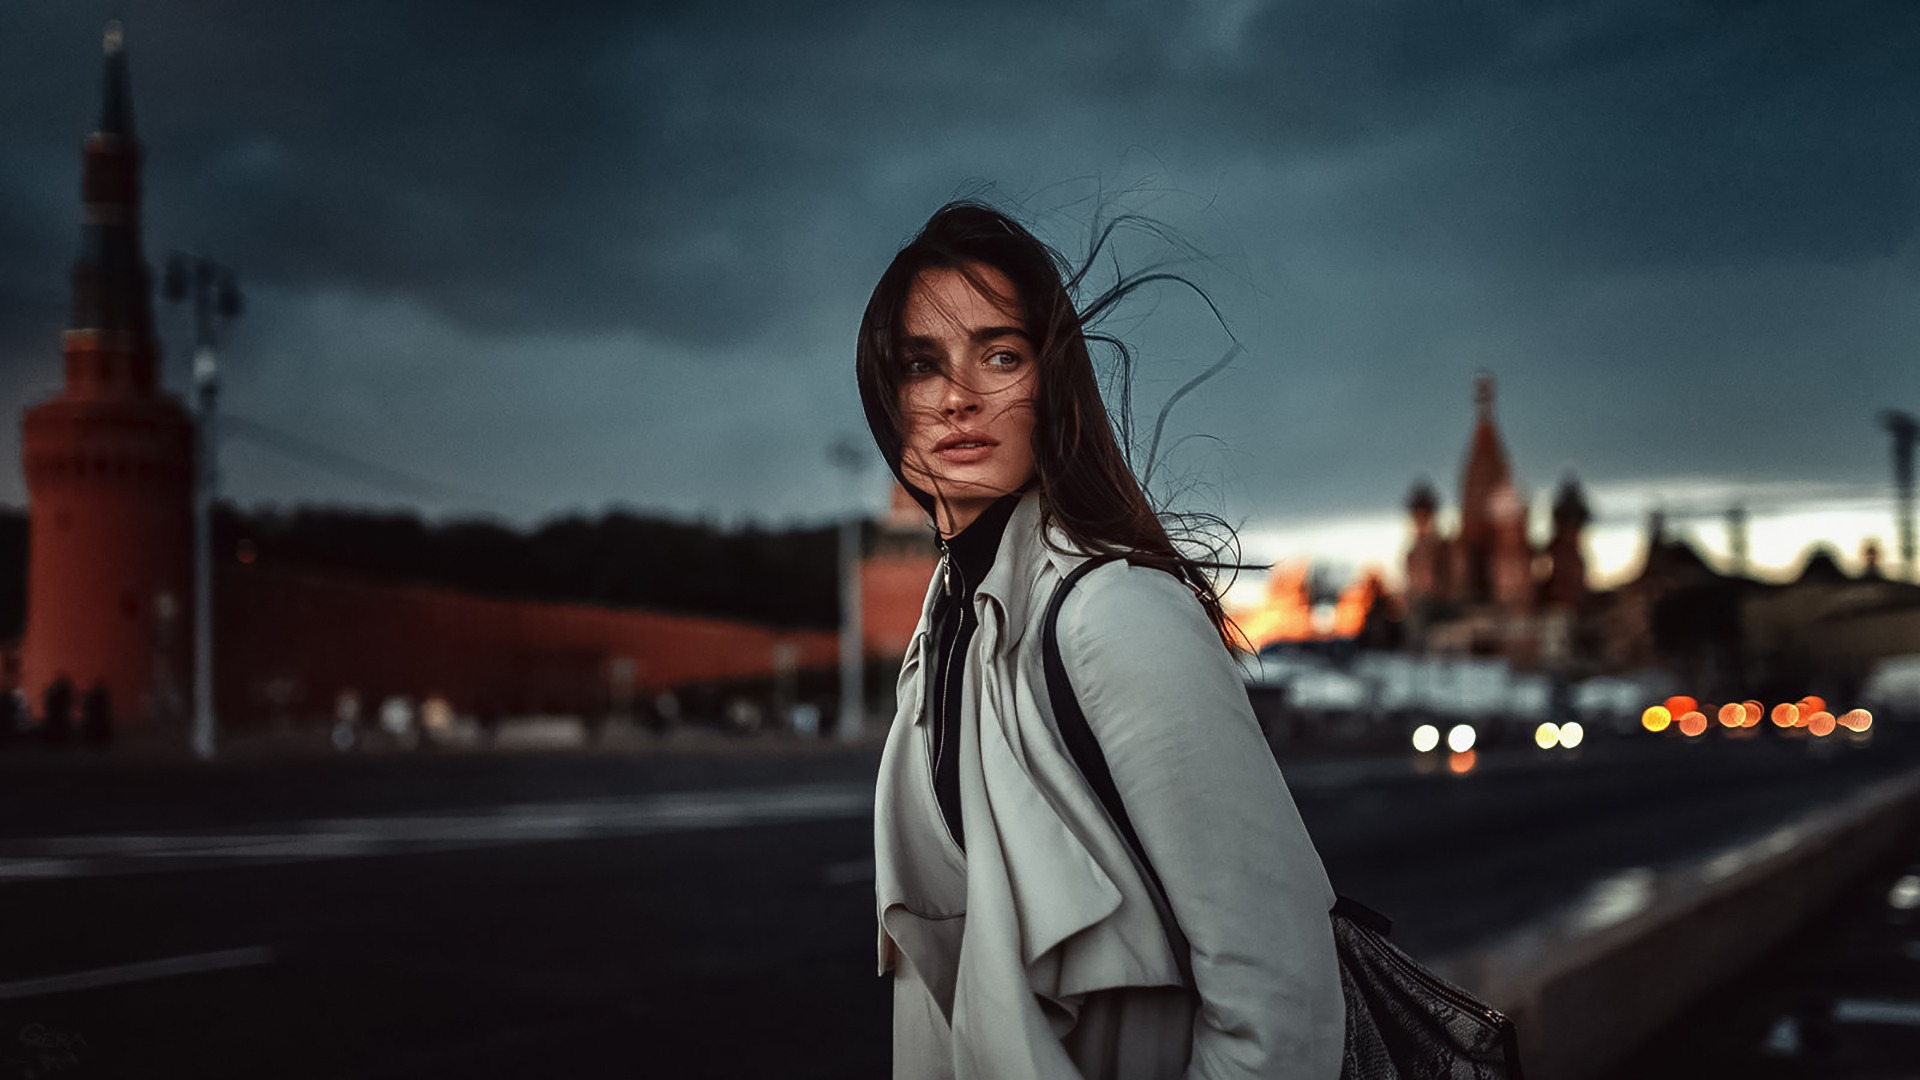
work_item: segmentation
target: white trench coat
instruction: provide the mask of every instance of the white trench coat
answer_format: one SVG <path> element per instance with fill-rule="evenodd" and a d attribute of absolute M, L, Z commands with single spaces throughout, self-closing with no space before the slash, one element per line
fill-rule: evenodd
<path fill-rule="evenodd" d="M 969 644 L 957 723 L 964 725 L 959 766 L 965 854 L 947 831 L 934 796 L 922 699 L 928 619 L 941 574 L 936 572 L 898 679 L 898 707 L 883 753 L 876 793 L 875 831 L 879 972 L 894 974 L 894 1072 L 897 1079 L 1018 1080 L 1280 1077 L 1332 1080 L 1339 1075 L 1345 1016 L 1329 916 L 1334 892 L 1251 710 L 1241 675 L 1193 593 L 1164 571 L 1115 561 L 1086 575 L 1063 604 L 1057 631 L 1064 665 L 1140 840 L 1166 890 L 1170 914 L 1056 733 L 1041 657 L 1042 620 L 1054 586 L 1087 556 L 1051 552 L 1041 541 L 1038 495 L 1030 492 L 1017 505 L 975 599 L 978 627 Z M 1057 527 L 1049 527 L 1056 546 L 1077 550 Z"/>

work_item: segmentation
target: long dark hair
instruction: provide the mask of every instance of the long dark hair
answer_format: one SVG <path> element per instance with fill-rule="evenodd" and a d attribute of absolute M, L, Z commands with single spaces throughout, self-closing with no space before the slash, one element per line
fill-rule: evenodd
<path fill-rule="evenodd" d="M 863 405 L 873 437 L 904 488 L 932 515 L 935 498 L 906 480 L 902 467 L 904 419 L 899 406 L 902 377 L 902 314 L 910 291 L 921 272 L 936 269 L 958 270 L 985 295 L 995 295 L 977 268 L 992 267 L 1012 284 L 1025 329 L 1037 352 L 1032 452 L 1043 526 L 1055 522 L 1083 551 L 1097 555 L 1125 553 L 1134 561 L 1170 571 L 1192 588 L 1227 649 L 1247 640 L 1223 610 L 1219 593 L 1202 568 L 1257 569 L 1239 564 L 1195 559 L 1178 550 L 1117 437 L 1097 381 L 1089 340 L 1117 352 L 1122 366 L 1122 418 L 1128 423 L 1131 354 L 1124 343 L 1093 328 L 1127 295 L 1149 282 L 1173 281 L 1206 295 L 1178 274 L 1154 269 L 1123 278 L 1076 309 L 1072 293 L 1081 289 L 1118 228 L 1149 223 L 1126 214 L 1095 226 L 1085 259 L 1078 268 L 1007 215 L 972 199 L 943 205 L 890 263 L 873 291 L 862 320 L 856 347 L 856 374 Z M 1199 519 L 1232 535 L 1232 529 L 1214 514 L 1168 513 L 1174 519 Z M 1176 392 L 1167 406 L 1233 357 L 1233 353 Z M 1187 520 L 1183 536 L 1197 532 Z"/>

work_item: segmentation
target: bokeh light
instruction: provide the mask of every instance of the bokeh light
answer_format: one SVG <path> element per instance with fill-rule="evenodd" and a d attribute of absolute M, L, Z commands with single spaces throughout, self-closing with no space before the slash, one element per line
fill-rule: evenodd
<path fill-rule="evenodd" d="M 1437 728 L 1431 724 L 1420 724 L 1413 733 L 1412 742 L 1415 750 L 1423 754 L 1432 751 L 1440 744 L 1440 734 Z"/>
<path fill-rule="evenodd" d="M 1642 717 L 1642 725 L 1647 731 L 1655 733 L 1663 732 L 1670 724 L 1672 720 L 1672 715 L 1669 709 L 1661 705 L 1654 705 L 1644 711 Z"/>
<path fill-rule="evenodd" d="M 1822 710 L 1814 713 L 1808 719 L 1807 725 L 1812 734 L 1818 737 L 1823 737 L 1832 733 L 1836 724 L 1835 717 L 1829 712 Z"/>
<path fill-rule="evenodd" d="M 1784 702 L 1775 706 L 1772 712 L 1773 723 L 1779 728 L 1791 728 L 1798 724 L 1800 715 L 1798 706 Z"/>
<path fill-rule="evenodd" d="M 1677 695 L 1666 699 L 1664 706 L 1672 717 L 1680 717 L 1698 708 L 1698 702 L 1693 697 L 1684 695 Z"/>
<path fill-rule="evenodd" d="M 1584 730 L 1583 725 L 1576 721 L 1570 721 L 1560 726 L 1559 733 L 1562 746 L 1571 749 L 1580 745 L 1584 737 Z"/>
<path fill-rule="evenodd" d="M 1743 727 L 1753 727 L 1758 725 L 1765 715 L 1766 711 L 1762 703 L 1757 700 L 1749 699 L 1741 704 L 1746 714 L 1746 718 Z"/>
<path fill-rule="evenodd" d="M 1681 716 L 1678 722 L 1681 732 L 1688 737 L 1698 737 L 1706 731 L 1709 723 L 1704 714 L 1698 711 L 1690 711 Z"/>
<path fill-rule="evenodd" d="M 1560 727 L 1551 721 L 1546 721 L 1539 724 L 1536 729 L 1534 738 L 1537 746 L 1542 749 L 1550 749 L 1560 744 Z"/>
<path fill-rule="evenodd" d="M 1452 727 L 1447 734 L 1447 744 L 1450 750 L 1457 754 L 1466 752 L 1472 749 L 1475 743 L 1476 735 L 1474 728 L 1467 724 L 1459 724 Z"/>
<path fill-rule="evenodd" d="M 1718 711 L 1718 721 L 1723 727 L 1732 728 L 1745 727 L 1747 713 L 1744 704 L 1731 702 L 1721 706 Z"/>
<path fill-rule="evenodd" d="M 1477 753 L 1469 748 L 1468 750 L 1454 752 L 1449 755 L 1448 764 L 1449 771 L 1457 775 L 1469 773 L 1474 767 L 1477 761 Z"/>

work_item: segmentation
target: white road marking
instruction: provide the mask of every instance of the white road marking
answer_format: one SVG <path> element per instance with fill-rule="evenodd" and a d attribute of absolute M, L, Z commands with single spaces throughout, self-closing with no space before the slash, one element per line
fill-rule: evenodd
<path fill-rule="evenodd" d="M 868 783 L 668 793 L 555 803 L 518 804 L 471 812 L 312 820 L 242 828 L 234 831 L 204 830 L 171 834 L 99 835 L 0 841 L 0 885 L 9 880 L 97 876 L 206 867 L 256 866 L 325 859 L 446 851 L 578 839 L 623 837 L 721 828 L 860 818 L 873 812 L 873 787 Z"/>
<path fill-rule="evenodd" d="M 1920 1027 L 1920 1002 L 1849 999 L 1839 999 L 1834 1002 L 1832 1016 L 1835 1021 L 1843 1023 L 1885 1024 Z"/>
<path fill-rule="evenodd" d="M 270 947 L 250 947 L 198 954 L 4 983 L 0 983 L 0 1000 L 24 998 L 146 980 L 272 963 L 276 955 Z"/>

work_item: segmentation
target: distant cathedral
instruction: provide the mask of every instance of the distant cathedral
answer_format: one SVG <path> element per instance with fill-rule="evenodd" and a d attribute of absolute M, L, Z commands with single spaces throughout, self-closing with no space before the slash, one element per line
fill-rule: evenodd
<path fill-rule="evenodd" d="M 1517 489 L 1494 415 L 1495 387 L 1492 377 L 1482 375 L 1475 384 L 1476 420 L 1461 478 L 1458 529 L 1450 536 L 1439 530 L 1440 497 L 1426 480 L 1415 484 L 1408 501 L 1413 537 L 1406 559 L 1406 594 L 1412 646 L 1426 651 L 1509 656 L 1521 661 L 1551 660 L 1563 654 L 1572 617 L 1588 597 L 1583 539 L 1591 515 L 1578 481 L 1569 474 L 1560 485 L 1552 505 L 1552 533 L 1544 546 L 1536 546 L 1530 537 L 1528 499 Z"/>

